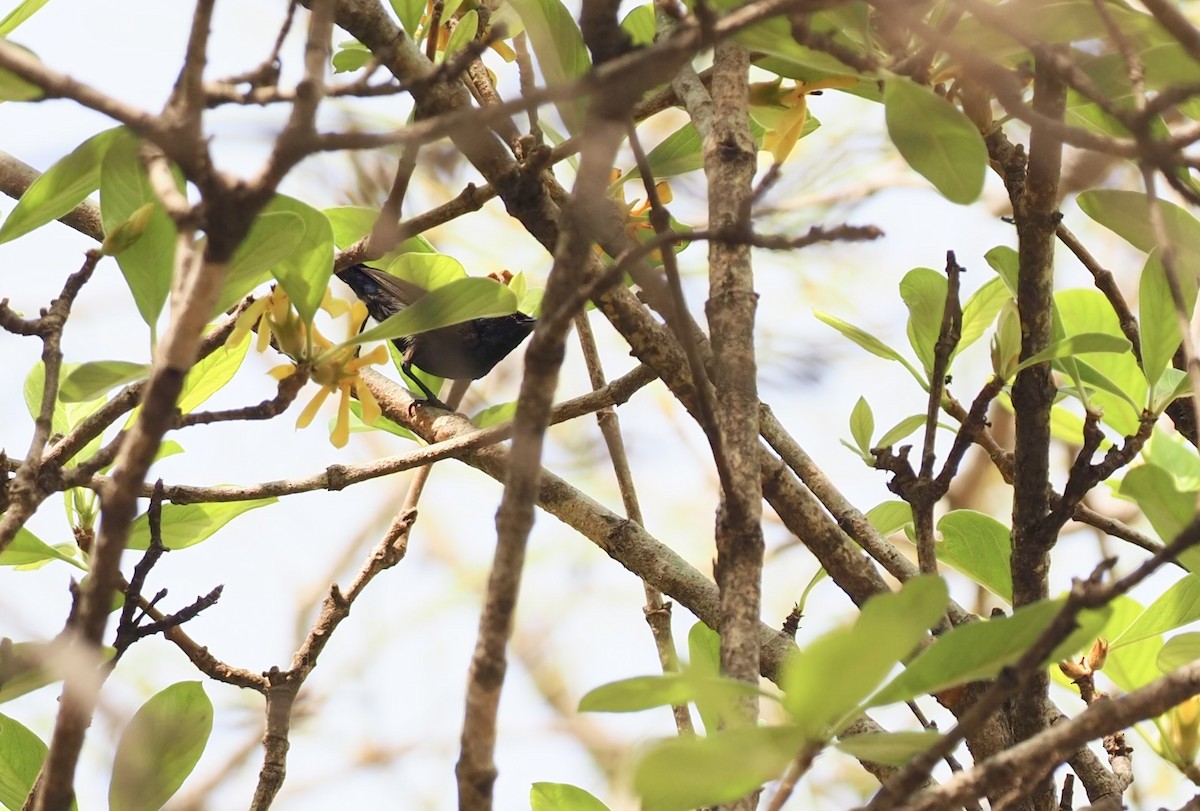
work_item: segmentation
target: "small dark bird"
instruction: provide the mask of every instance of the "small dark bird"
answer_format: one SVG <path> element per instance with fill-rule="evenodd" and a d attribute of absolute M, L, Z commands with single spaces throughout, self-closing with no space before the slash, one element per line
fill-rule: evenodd
<path fill-rule="evenodd" d="M 533 330 L 537 319 L 519 312 L 504 316 L 480 318 L 412 335 L 395 338 L 392 342 L 402 354 L 401 370 L 434 403 L 440 402 L 424 383 L 411 372 L 413 364 L 431 374 L 450 379 L 478 379 L 484 376 L 517 347 Z M 379 269 L 358 264 L 337 273 L 338 277 L 349 286 L 366 306 L 371 317 L 377 322 L 381 322 L 420 299 L 427 291 L 416 285 Z"/>

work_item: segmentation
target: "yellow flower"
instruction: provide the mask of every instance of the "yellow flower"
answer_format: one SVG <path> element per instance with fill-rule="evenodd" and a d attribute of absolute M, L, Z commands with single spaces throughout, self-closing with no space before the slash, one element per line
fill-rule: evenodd
<path fill-rule="evenodd" d="M 356 346 L 337 347 L 314 327 L 306 325 L 292 309 L 286 296 L 278 286 L 270 295 L 257 301 L 239 318 L 230 341 L 238 339 L 257 323 L 260 351 L 264 350 L 274 334 L 278 347 L 295 361 L 270 369 L 269 374 L 280 382 L 296 372 L 297 364 L 307 364 L 310 379 L 318 384 L 319 389 L 299 415 L 296 426 L 303 429 L 310 424 L 330 394 L 339 394 L 338 415 L 331 436 L 331 443 L 340 448 L 348 443 L 351 392 L 355 391 L 361 404 L 361 416 L 364 423 L 371 424 L 380 417 L 380 406 L 359 378 L 359 371 L 367 365 L 387 362 L 387 349 L 382 344 L 366 355 L 356 355 Z M 357 335 L 368 314 L 366 306 L 357 300 L 353 304 L 332 297 L 328 291 L 320 307 L 335 317 L 349 314 L 348 337 Z"/>
<path fill-rule="evenodd" d="M 807 95 L 817 91 L 834 88 L 842 89 L 854 86 L 858 80 L 851 77 L 831 77 L 807 83 L 796 81 L 790 91 L 782 91 L 782 79 L 766 83 L 756 83 L 751 86 L 750 98 L 754 116 L 766 129 L 763 138 L 762 149 L 771 152 L 776 163 L 782 163 L 788 158 L 803 133 L 808 119 L 807 108 Z"/>
<path fill-rule="evenodd" d="M 621 177 L 621 171 L 614 169 L 611 174 L 610 194 L 626 211 L 626 231 L 631 238 L 639 242 L 645 242 L 655 235 L 654 227 L 650 221 L 651 205 L 648 199 L 643 201 L 639 198 L 627 203 L 625 196 L 624 183 L 618 183 Z M 665 180 L 655 184 L 655 189 L 661 203 L 665 205 L 673 201 L 673 195 L 669 185 Z M 661 261 L 661 252 L 655 251 L 652 257 Z M 597 244 L 593 249 L 598 253 L 604 252 Z"/>
<path fill-rule="evenodd" d="M 298 417 L 297 428 L 305 428 L 310 424 L 324 402 L 331 393 L 339 393 L 338 413 L 330 438 L 331 443 L 339 449 L 348 443 L 351 392 L 355 392 L 360 402 L 362 421 L 368 425 L 376 421 L 381 413 L 379 405 L 358 375 L 364 366 L 386 362 L 388 358 L 386 347 L 381 344 L 366 355 L 356 355 L 357 346 L 345 346 L 337 348 L 314 328 L 312 332 L 313 345 L 320 350 L 312 364 L 310 378 L 321 387 Z M 355 336 L 368 315 L 365 305 L 356 301 L 349 308 L 348 336 Z"/>

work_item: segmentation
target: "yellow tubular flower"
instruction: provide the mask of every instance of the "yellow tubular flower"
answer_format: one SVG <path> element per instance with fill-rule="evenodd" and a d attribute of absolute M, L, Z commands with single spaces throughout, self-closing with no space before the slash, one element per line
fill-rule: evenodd
<path fill-rule="evenodd" d="M 852 77 L 831 77 L 810 82 L 795 82 L 791 90 L 783 91 L 781 87 L 782 80 L 765 83 L 758 83 L 751 86 L 751 103 L 755 108 L 754 115 L 766 129 L 763 138 L 762 149 L 771 152 L 775 163 L 782 163 L 788 158 L 802 135 L 807 121 L 807 96 L 813 92 L 825 89 L 843 89 L 855 86 L 859 80 Z"/>

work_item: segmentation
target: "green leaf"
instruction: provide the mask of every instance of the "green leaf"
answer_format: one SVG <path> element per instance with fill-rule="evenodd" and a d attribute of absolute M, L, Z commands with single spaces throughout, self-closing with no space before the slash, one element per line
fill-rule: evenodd
<path fill-rule="evenodd" d="M 937 548 L 938 559 L 969 577 L 1009 603 L 1012 601 L 1012 585 L 1010 565 L 1011 545 L 1009 528 L 989 515 L 971 510 L 953 510 L 943 516 L 936 527 L 943 537 Z"/>
<path fill-rule="evenodd" d="M 1040 601 L 1023 607 L 1010 617 L 998 617 L 957 626 L 941 636 L 913 660 L 904 671 L 872 698 L 870 706 L 878 706 L 903 701 L 967 682 L 994 678 L 1002 668 L 1015 663 L 1048 626 L 1065 603 L 1064 599 Z M 1044 662 L 1059 661 L 1093 640 L 1107 620 L 1111 609 L 1084 612 L 1079 616 L 1077 629 L 1048 656 Z"/>
<path fill-rule="evenodd" d="M 28 19 L 45 5 L 49 0 L 23 0 L 0 21 L 0 37 L 6 37 L 22 23 Z"/>
<path fill-rule="evenodd" d="M 1007 246 L 998 246 L 989 250 L 985 255 L 985 259 L 991 268 L 998 274 L 1011 296 L 1016 294 L 1019 269 L 1019 256 L 1015 250 Z"/>
<path fill-rule="evenodd" d="M 100 133 L 90 138 L 52 166 L 29 186 L 0 228 L 0 243 L 10 241 L 68 213 L 99 187 L 102 161 L 109 147 L 122 128 L 114 128 Z"/>
<path fill-rule="evenodd" d="M 426 7 L 424 0 L 390 0 L 391 7 L 399 20 L 405 32 L 411 37 L 415 36 L 419 27 L 421 17 Z"/>
<path fill-rule="evenodd" d="M 759 695 L 757 685 L 723 677 L 702 676 L 690 672 L 628 678 L 594 688 L 580 699 L 579 712 L 635 712 L 663 706 L 679 706 L 694 702 L 713 701 L 717 703 L 731 703 L 739 697 Z"/>
<path fill-rule="evenodd" d="M 621 28 L 629 34 L 631 43 L 634 47 L 653 44 L 656 31 L 656 25 L 653 4 L 645 4 L 636 7 L 629 11 L 621 22 Z"/>
<path fill-rule="evenodd" d="M 275 503 L 279 499 L 271 498 L 231 502 L 220 502 L 200 504 L 162 504 L 162 544 L 168 549 L 182 549 L 200 542 L 208 538 L 236 517 L 248 511 Z M 148 514 L 144 513 L 134 520 L 130 529 L 128 549 L 137 550 L 147 550 L 150 540 Z"/>
<path fill-rule="evenodd" d="M 1111 189 L 1098 189 L 1081 193 L 1077 197 L 1077 204 L 1088 216 L 1120 236 L 1140 250 L 1149 253 L 1160 245 L 1150 220 L 1148 201 L 1144 193 Z M 1180 268 L 1194 268 L 1200 265 L 1200 222 L 1186 210 L 1170 202 L 1160 200 L 1159 204 L 1167 234 L 1177 248 L 1177 261 Z"/>
<path fill-rule="evenodd" d="M 1182 491 L 1200 491 L 1200 458 L 1195 447 L 1178 433 L 1169 432 L 1156 425 L 1142 451 L 1144 461 L 1157 466 L 1170 474 Z"/>
<path fill-rule="evenodd" d="M 429 252 L 400 253 L 385 269 L 391 274 L 410 282 L 427 291 L 431 291 L 457 280 L 468 278 L 465 269 L 459 261 L 448 255 Z"/>
<path fill-rule="evenodd" d="M 193 365 L 186 378 L 177 402 L 177 407 L 181 413 L 186 414 L 191 412 L 222 388 L 232 379 L 243 362 L 251 341 L 251 335 L 248 331 L 238 345 L 231 346 L 227 343 Z"/>
<path fill-rule="evenodd" d="M 516 311 L 516 298 L 506 286 L 488 278 L 472 277 L 452 282 L 428 293 L 412 305 L 398 312 L 376 327 L 366 330 L 342 345 L 349 345 L 393 339 L 463 322 L 477 318 L 503 316 Z"/>
<path fill-rule="evenodd" d="M 1167 471 L 1154 464 L 1143 464 L 1129 470 L 1114 491 L 1115 496 L 1136 502 L 1159 537 L 1165 542 L 1171 542 L 1194 517 L 1196 510 L 1196 491 L 1181 491 L 1174 477 Z"/>
<path fill-rule="evenodd" d="M 0 697 L 0 703 L 7 702 L 45 686 L 62 680 L 65 673 L 63 663 L 78 657 L 78 652 L 69 651 L 69 644 L 59 637 L 49 641 L 20 642 L 9 644 L 7 640 L 0 644 Z M 114 649 L 106 646 L 101 649 L 101 661 L 109 661 L 115 653 Z M 5 732 L 0 729 L 0 738 Z M 0 773 L 5 768 L 0 764 Z"/>
<path fill-rule="evenodd" d="M 850 430 L 857 447 L 865 456 L 869 457 L 874 426 L 874 418 L 870 407 L 865 398 L 860 396 L 852 410 L 850 417 Z"/>
<path fill-rule="evenodd" d="M 1169 405 L 1177 399 L 1191 395 L 1191 388 L 1190 379 L 1185 371 L 1171 367 L 1166 369 L 1156 383 L 1152 393 L 1149 408 L 1152 413 L 1159 414 Z"/>
<path fill-rule="evenodd" d="M 270 213 L 286 212 L 300 218 L 304 228 L 303 236 L 280 261 L 270 269 L 305 322 L 311 322 L 327 290 L 333 266 L 333 234 L 331 224 L 322 212 L 298 200 L 277 194 L 263 210 Z"/>
<path fill-rule="evenodd" d="M 87 567 L 76 559 L 53 546 L 48 545 L 30 531 L 23 527 L 18 529 L 10 544 L 0 554 L 0 565 L 28 567 L 32 565 L 57 560 L 66 562 L 82 570 L 87 571 Z"/>
<path fill-rule="evenodd" d="M 472 423 L 478 428 L 485 428 L 511 421 L 515 416 L 517 401 L 511 401 L 486 408 L 478 412 L 470 418 Z"/>
<path fill-rule="evenodd" d="M 100 175 L 100 206 L 105 233 L 109 235 L 149 202 L 154 206 L 148 225 L 136 242 L 120 252 L 116 258 L 142 318 L 153 331 L 171 286 L 177 237 L 175 225 L 162 206 L 153 190 L 145 168 L 138 156 L 141 141 L 123 130 L 111 143 L 102 161 Z"/>
<path fill-rule="evenodd" d="M 349 40 L 338 44 L 336 52 L 332 55 L 331 62 L 335 74 L 357 71 L 366 65 L 373 58 L 370 50 L 356 40 Z"/>
<path fill-rule="evenodd" d="M 1166 642 L 1158 655 L 1156 664 L 1163 673 L 1169 673 L 1178 668 L 1200 659 L 1200 633 L 1192 632 L 1177 635 Z"/>
<path fill-rule="evenodd" d="M 904 766 L 916 755 L 924 751 L 934 744 L 942 736 L 936 731 L 911 732 L 900 732 L 867 733 L 843 738 L 837 742 L 836 748 L 859 760 L 895 766 Z"/>
<path fill-rule="evenodd" d="M 784 706 L 810 741 L 820 741 L 836 733 L 900 660 L 912 653 L 928 632 L 943 617 L 948 601 L 947 587 L 941 577 L 920 575 L 907 581 L 899 592 L 879 595 L 867 601 L 855 625 L 825 634 L 785 663 L 780 685 L 784 691 Z"/>
<path fill-rule="evenodd" d="M 687 123 L 661 141 L 647 154 L 646 158 L 656 180 L 679 175 L 703 168 L 703 145 L 699 135 L 693 124 Z M 641 177 L 640 169 L 635 166 L 617 182 L 622 183 Z"/>
<path fill-rule="evenodd" d="M 875 447 L 889 447 L 906 438 L 926 423 L 927 416 L 923 414 L 916 414 L 903 419 L 894 426 L 882 434 L 877 442 Z"/>
<path fill-rule="evenodd" d="M 344 206 L 325 209 L 321 212 L 327 216 L 333 230 L 335 245 L 339 248 L 346 248 L 371 232 L 374 225 L 379 216 L 379 211 L 374 208 L 355 206 Z M 419 235 L 405 240 L 395 252 L 385 255 L 377 264 L 384 265 L 400 253 L 416 252 L 436 253 L 431 243 L 424 237 Z"/>
<path fill-rule="evenodd" d="M 271 278 L 271 270 L 283 261 L 305 237 L 306 230 L 302 217 L 287 211 L 263 211 L 259 213 L 249 231 L 233 254 L 214 314 L 224 312 L 236 304 L 254 289 Z"/>
<path fill-rule="evenodd" d="M 0 101 L 15 101 L 19 102 L 41 100 L 44 96 L 44 92 L 39 86 L 25 80 L 8 70 L 0 69 Z"/>
<path fill-rule="evenodd" d="M 477 11 L 471 10 L 461 17 L 457 25 L 451 33 L 444 51 L 444 58 L 452 55 L 465 48 L 470 42 L 474 40 L 478 31 L 479 20 Z"/>
<path fill-rule="evenodd" d="M 61 382 L 59 396 L 65 402 L 77 402 L 94 399 L 105 394 L 116 387 L 148 377 L 151 368 L 150 364 L 141 364 L 122 361 L 98 361 L 80 364 L 70 371 Z"/>
<path fill-rule="evenodd" d="M 1200 618 L 1200 575 L 1189 574 L 1177 581 L 1164 592 L 1115 639 L 1111 641 L 1110 648 L 1119 648 L 1178 628 Z"/>
<path fill-rule="evenodd" d="M 1140 277 L 1139 292 L 1139 320 L 1141 347 L 1146 380 L 1152 388 L 1171 364 L 1173 357 L 1181 342 L 1179 319 L 1159 252 L 1156 248 L 1149 255 Z M 1194 311 L 1197 297 L 1197 281 L 1193 272 L 1181 272 L 1178 280 L 1189 315 Z"/>
<path fill-rule="evenodd" d="M 906 501 L 892 500 L 880 503 L 867 512 L 865 517 L 878 532 L 886 536 L 891 534 L 901 529 L 906 525 L 913 522 L 911 507 Z"/>
<path fill-rule="evenodd" d="M 805 743 L 805 736 L 797 727 L 782 726 L 737 728 L 702 737 L 671 739 L 655 745 L 639 761 L 634 778 L 634 787 L 642 799 L 642 811 L 681 811 L 733 801 L 747 794 L 780 775 Z"/>
<path fill-rule="evenodd" d="M 688 635 L 689 667 L 696 674 L 716 677 L 720 675 L 720 638 L 718 634 L 702 622 L 697 622 L 691 628 Z"/>
<path fill-rule="evenodd" d="M 1130 351 L 1131 343 L 1122 336 L 1116 336 L 1104 333 L 1085 333 L 1070 336 L 1055 342 L 1050 346 L 1021 362 L 1017 367 L 1017 372 L 1034 365 L 1056 359 L 1090 353 L 1113 353 L 1118 354 Z"/>
<path fill-rule="evenodd" d="M 909 165 L 932 183 L 943 196 L 955 203 L 964 204 L 973 202 L 981 194 L 988 161 L 987 149 L 978 130 L 966 115 L 931 90 L 903 77 L 891 77 L 884 80 L 884 102 L 889 136 Z"/>
<path fill-rule="evenodd" d="M 721 674 L 720 667 L 720 638 L 717 633 L 701 622 L 696 622 L 690 630 L 688 637 L 689 660 L 688 671 L 696 678 L 719 678 Z M 723 726 L 724 713 L 729 708 L 725 701 L 708 701 L 706 696 L 696 700 L 696 707 L 705 730 L 710 735 Z"/>
<path fill-rule="evenodd" d="M 584 75 L 590 69 L 590 60 L 579 29 L 570 13 L 560 0 L 509 0 L 509 4 L 515 9 L 523 23 L 547 86 L 561 85 Z M 582 127 L 585 107 L 582 102 L 575 100 L 558 103 L 557 108 L 570 133 L 579 133 Z"/>
<path fill-rule="evenodd" d="M 48 747 L 30 730 L 14 719 L 0 714 L 0 804 L 9 809 L 22 809 L 42 766 Z"/>
<path fill-rule="evenodd" d="M 870 353 L 882 358 L 897 361 L 904 365 L 924 388 L 928 385 L 920 374 L 903 356 L 874 336 L 861 329 L 828 314 L 814 311 L 815 318 L 832 327 Z"/>
<path fill-rule="evenodd" d="M 532 784 L 530 794 L 530 811 L 609 811 L 607 806 L 588 792 L 570 784 L 540 782 Z"/>
<path fill-rule="evenodd" d="M 362 422 L 361 415 L 361 404 L 356 400 L 351 402 L 350 407 L 351 412 L 350 429 L 351 433 L 361 432 L 373 430 L 381 430 L 405 439 L 416 441 L 420 441 L 418 437 L 410 431 L 382 415 L 369 426 Z"/>
<path fill-rule="evenodd" d="M 213 708 L 200 682 L 180 682 L 166 688 L 147 701 L 134 716 L 122 734 L 114 760 L 109 792 L 109 811 L 158 811 L 178 789 L 194 768 L 203 752 L 212 729 Z"/>
<path fill-rule="evenodd" d="M 948 287 L 946 277 L 930 268 L 917 268 L 908 272 L 899 283 L 900 294 L 909 312 L 907 332 L 910 343 L 922 365 L 927 376 L 931 375 L 936 343 L 940 334 Z"/>
<path fill-rule="evenodd" d="M 1163 673 L 1155 663 L 1163 645 L 1161 638 L 1155 637 L 1114 649 L 1110 648 L 1104 667 L 1104 674 L 1121 689 L 1127 692 L 1140 688 L 1160 678 Z M 1109 604 L 1113 607 L 1112 615 L 1101 634 L 1108 639 L 1116 639 L 1138 617 L 1145 611 L 1141 604 L 1125 595 L 1121 595 Z"/>
<path fill-rule="evenodd" d="M 959 343 L 953 354 L 956 356 L 982 336 L 995 320 L 1005 302 L 1010 300 L 1011 296 L 1003 280 L 998 277 L 988 281 L 975 292 L 963 307 L 961 332 Z"/>

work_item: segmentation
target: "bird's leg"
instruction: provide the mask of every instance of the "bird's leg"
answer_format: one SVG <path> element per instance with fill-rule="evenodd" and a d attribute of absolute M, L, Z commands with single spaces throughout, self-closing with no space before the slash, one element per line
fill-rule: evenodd
<path fill-rule="evenodd" d="M 452 410 L 436 396 L 420 378 L 413 373 L 411 366 L 411 361 L 403 361 L 401 364 L 401 370 L 405 376 L 417 386 L 425 396 L 425 399 L 418 402 L 440 408 L 446 410 Z"/>

